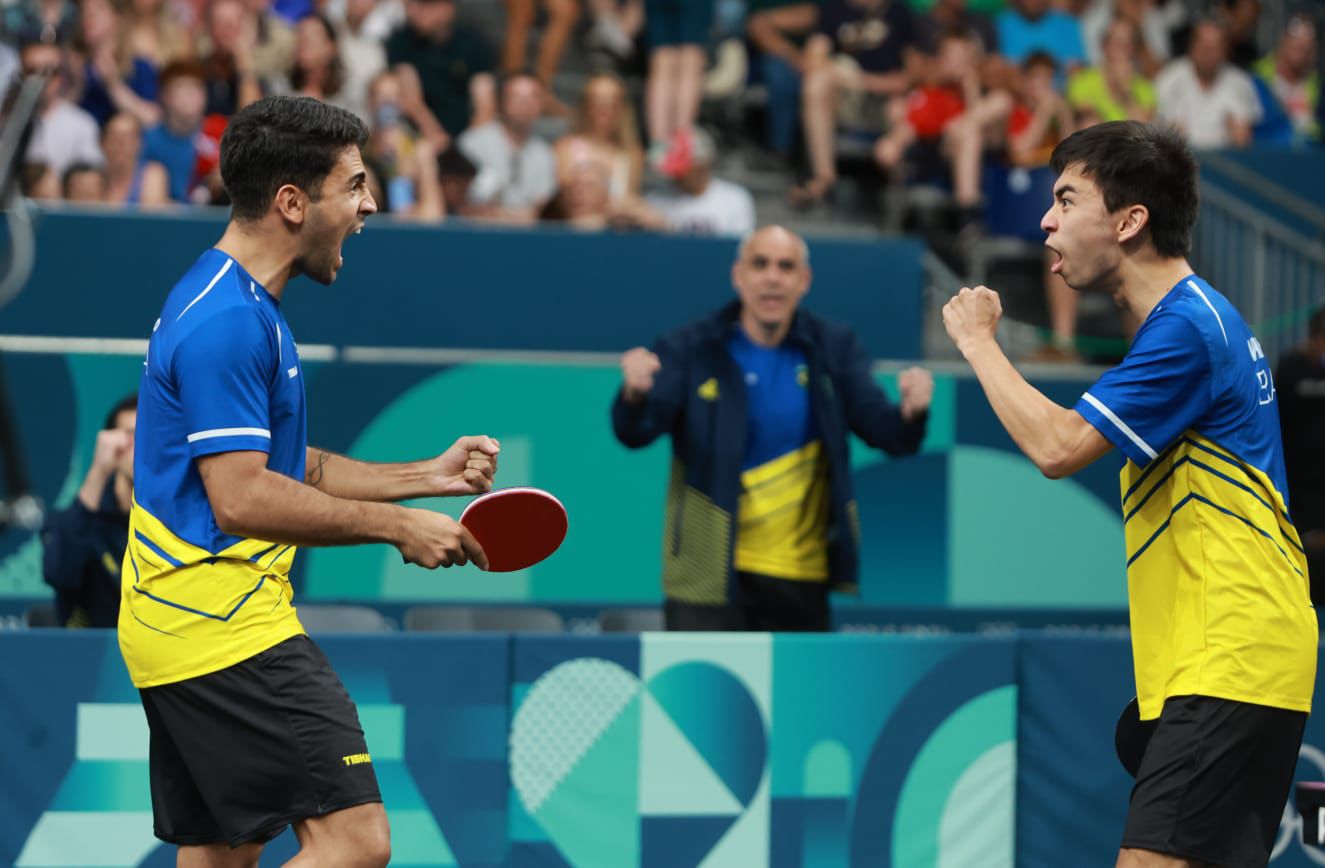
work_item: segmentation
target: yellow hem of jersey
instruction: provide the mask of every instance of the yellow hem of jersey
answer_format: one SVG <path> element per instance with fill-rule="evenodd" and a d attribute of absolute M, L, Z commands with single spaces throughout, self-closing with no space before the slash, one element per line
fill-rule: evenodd
<path fill-rule="evenodd" d="M 240 653 L 221 657 L 204 671 L 185 670 L 188 674 L 183 674 L 179 671 L 167 671 L 145 679 L 131 679 L 135 687 L 141 689 L 166 685 L 204 676 L 228 668 L 251 658 L 290 638 L 300 635 L 306 635 L 304 628 L 295 620 L 290 629 L 273 634 L 271 643 L 257 649 L 244 648 Z"/>
<path fill-rule="evenodd" d="M 1311 710 L 1311 701 L 1304 703 L 1299 700 L 1289 700 L 1278 697 L 1255 696 L 1237 691 L 1211 690 L 1193 690 L 1195 691 L 1168 694 L 1161 700 L 1159 709 L 1152 714 L 1147 714 L 1145 710 L 1141 710 L 1140 719 L 1144 721 L 1154 720 L 1160 717 L 1164 702 L 1176 696 L 1191 695 L 1242 702 L 1248 704 L 1310 714 Z"/>
<path fill-rule="evenodd" d="M 766 577 L 798 582 L 821 583 L 827 582 L 829 577 L 826 573 L 821 575 L 794 574 L 782 568 L 770 567 L 767 563 L 756 561 L 754 563 L 744 562 L 737 556 L 734 560 L 734 567 L 737 571 L 755 574 Z"/>

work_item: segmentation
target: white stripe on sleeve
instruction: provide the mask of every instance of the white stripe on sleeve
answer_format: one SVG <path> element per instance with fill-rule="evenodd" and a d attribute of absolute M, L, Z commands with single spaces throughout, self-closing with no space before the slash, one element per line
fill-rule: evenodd
<path fill-rule="evenodd" d="M 1111 410 L 1088 392 L 1083 394 L 1083 399 L 1093 406 L 1111 422 L 1151 459 L 1157 458 L 1157 453 Z"/>
<path fill-rule="evenodd" d="M 177 317 L 177 321 L 183 317 L 188 311 L 193 306 L 211 291 L 217 282 L 227 273 L 234 261 L 228 258 L 221 270 L 214 276 L 201 293 L 192 300 Z"/>
<path fill-rule="evenodd" d="M 1189 287 L 1197 293 L 1214 315 L 1221 329 L 1226 345 L 1226 347 L 1229 343 L 1227 333 L 1222 322 L 1222 319 L 1208 297 L 1204 292 L 1194 281 L 1188 280 L 1187 283 Z"/>
<path fill-rule="evenodd" d="M 186 440 L 190 443 L 213 438 L 237 436 L 254 436 L 271 439 L 270 430 L 250 427 L 236 427 L 234 428 L 224 428 L 212 429 L 196 432 L 188 435 Z"/>

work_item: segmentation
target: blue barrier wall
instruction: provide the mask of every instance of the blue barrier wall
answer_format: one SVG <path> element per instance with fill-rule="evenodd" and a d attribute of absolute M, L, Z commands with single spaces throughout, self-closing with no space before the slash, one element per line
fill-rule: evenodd
<path fill-rule="evenodd" d="M 644 866 L 922 868 L 1056 868 L 1113 864 L 1131 785 L 1112 754 L 1112 724 L 1133 688 L 1126 640 L 1023 635 L 999 638 L 651 634 L 640 637 L 439 636 L 329 637 L 319 640 L 357 702 L 393 826 L 394 865 L 535 866 Z M 174 853 L 151 838 L 145 722 L 110 633 L 0 633 L 0 863 L 24 866 L 171 865 Z M 1281 828 L 1273 866 L 1297 868 L 1314 864 L 1298 841 L 1297 816 L 1289 811 Z M 1325 779 L 1325 723 L 1309 722 L 1298 779 Z M 262 864 L 279 865 L 295 848 L 289 832 L 271 846 Z"/>
<path fill-rule="evenodd" d="M 345 242 L 345 266 L 331 288 L 301 278 L 290 285 L 281 306 L 300 343 L 342 346 L 436 347 L 617 352 L 652 341 L 659 331 L 699 315 L 731 299 L 730 267 L 737 249 L 734 240 L 644 234 L 589 234 L 557 230 L 514 231 L 452 226 L 428 227 L 371 219 L 364 233 Z M 39 216 L 36 269 L 22 294 L 2 312 L 0 334 L 147 338 L 168 289 L 220 235 L 225 223 L 222 212 L 184 212 L 166 217 L 141 214 L 97 216 L 59 211 Z M 852 323 L 874 358 L 914 358 L 921 355 L 921 243 L 905 240 L 812 242 L 813 307 L 823 315 Z"/>

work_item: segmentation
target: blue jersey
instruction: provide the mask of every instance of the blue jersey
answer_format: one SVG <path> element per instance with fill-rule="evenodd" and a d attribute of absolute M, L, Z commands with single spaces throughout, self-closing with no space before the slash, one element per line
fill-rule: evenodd
<path fill-rule="evenodd" d="M 1198 694 L 1309 712 L 1314 682 L 1318 629 L 1309 598 L 1305 555 L 1290 515 L 1274 382 L 1261 346 L 1235 307 L 1200 277 L 1190 276 L 1171 289 L 1143 322 L 1125 359 L 1085 392 L 1075 409 L 1124 454 L 1121 490 L 1137 690 L 1143 719 L 1157 717 L 1167 696 Z"/>
<path fill-rule="evenodd" d="M 288 576 L 295 547 L 223 533 L 217 523 L 195 460 L 214 453 L 243 450 L 267 453 L 267 468 L 300 481 L 305 477 L 306 421 L 303 379 L 294 341 L 277 302 L 233 259 L 215 248 L 206 252 L 172 290 L 154 327 L 141 381 L 135 444 L 135 490 L 124 569 L 119 639 L 133 681 L 141 687 L 194 677 L 232 665 L 302 631 L 292 606 Z"/>
<path fill-rule="evenodd" d="M 737 514 L 738 526 L 733 556 L 737 570 L 792 580 L 825 581 L 828 577 L 828 528 L 829 500 L 827 464 L 809 401 L 807 359 L 803 349 L 789 344 L 767 348 L 753 343 L 741 327 L 736 326 L 727 340 L 727 350 L 742 372 L 745 388 L 747 427 Z"/>

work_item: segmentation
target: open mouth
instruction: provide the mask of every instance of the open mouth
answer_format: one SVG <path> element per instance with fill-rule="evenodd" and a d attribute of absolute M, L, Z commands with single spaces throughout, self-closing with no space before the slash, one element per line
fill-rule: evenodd
<path fill-rule="evenodd" d="M 1052 274 L 1060 274 L 1063 264 L 1063 257 L 1061 253 L 1050 245 L 1046 244 L 1046 248 L 1054 254 L 1054 258 L 1050 265 L 1050 270 Z"/>
<path fill-rule="evenodd" d="M 343 248 L 344 242 L 352 235 L 360 234 L 363 231 L 364 225 L 362 222 L 350 230 L 343 239 L 337 250 L 337 269 L 343 266 L 344 259 L 343 256 Z"/>

